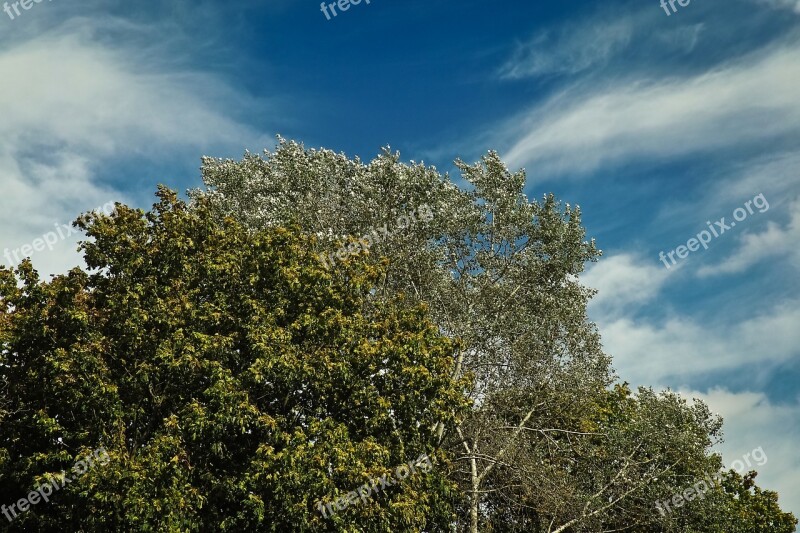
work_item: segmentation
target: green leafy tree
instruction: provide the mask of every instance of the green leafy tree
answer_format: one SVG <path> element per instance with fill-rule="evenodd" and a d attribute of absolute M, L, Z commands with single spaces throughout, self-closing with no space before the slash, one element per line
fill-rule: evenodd
<path fill-rule="evenodd" d="M 700 533 L 794 533 L 798 522 L 792 513 L 783 512 L 778 505 L 778 494 L 772 491 L 760 489 L 755 483 L 756 472 L 752 471 L 742 475 L 733 470 L 718 471 L 719 482 L 711 485 L 710 489 L 680 507 L 663 519 L 664 528 L 656 531 Z M 690 487 L 698 481 L 688 479 L 683 487 Z"/>
<path fill-rule="evenodd" d="M 487 495 L 489 531 L 549 532 L 571 531 L 600 532 L 624 529 L 635 531 L 660 531 L 663 523 L 653 503 L 679 490 L 698 473 L 714 471 L 715 458 L 706 456 L 705 450 L 722 424 L 701 403 L 689 407 L 681 397 L 668 392 L 658 394 L 641 387 L 634 396 L 626 385 L 618 385 L 587 410 L 566 416 L 558 429 L 540 429 L 523 432 L 523 442 L 516 454 L 497 467 L 488 486 L 504 488 Z"/>
<path fill-rule="evenodd" d="M 798 521 L 792 513 L 783 513 L 778 504 L 778 495 L 775 491 L 763 490 L 754 483 L 758 472 L 752 471 L 742 476 L 732 469 L 724 474 L 721 490 L 722 494 L 722 505 L 726 506 L 728 510 L 724 515 L 728 518 L 722 524 L 718 523 L 712 533 L 720 533 L 724 531 L 728 533 L 791 533 L 795 531 Z"/>
<path fill-rule="evenodd" d="M 451 375 L 455 381 L 470 375 L 470 413 L 460 422 L 438 421 L 436 430 L 442 447 L 455 457 L 449 477 L 459 485 L 453 526 L 459 531 L 667 531 L 673 526 L 660 519 L 654 502 L 681 489 L 688 479 L 700 478 L 719 467 L 708 448 L 720 438 L 719 423 L 701 403 L 691 408 L 673 394 L 659 395 L 643 388 L 634 396 L 625 388 L 608 391 L 614 380 L 609 357 L 603 353 L 596 327 L 587 319 L 586 306 L 593 293 L 578 281 L 585 264 L 601 256 L 593 241 L 586 239 L 579 208 L 558 202 L 551 194 L 533 202 L 524 195 L 525 172 L 511 173 L 493 151 L 473 165 L 455 162 L 466 187 L 459 187 L 437 169 L 413 162 L 405 164 L 387 148 L 369 163 L 327 150 L 305 149 L 302 145 L 280 139 L 277 150 L 260 155 L 248 153 L 240 161 L 204 158 L 202 172 L 206 189 L 191 192 L 193 198 L 210 200 L 220 218 L 234 217 L 253 230 L 295 224 L 318 237 L 317 253 L 334 274 L 354 259 L 375 265 L 389 259 L 376 296 L 387 300 L 402 292 L 412 303 L 426 303 L 441 333 L 460 341 Z M 403 217 L 424 207 L 433 216 L 407 223 Z M 713 511 L 721 515 L 729 509 L 718 504 Z"/>
<path fill-rule="evenodd" d="M 12 521 L 0 516 L 1 531 L 444 531 L 452 522 L 452 483 L 447 480 L 448 458 L 437 446 L 436 424 L 457 424 L 464 405 L 465 380 L 454 382 L 450 375 L 457 344 L 438 333 L 422 306 L 405 304 L 401 298 L 377 300 L 374 295 L 385 274 L 380 266 L 352 261 L 332 275 L 315 256 L 315 238 L 284 227 L 250 232 L 232 219 L 217 220 L 204 200 L 189 208 L 170 191 L 160 188 L 159 201 L 148 214 L 119 204 L 112 215 L 89 214 L 76 223 L 91 238 L 82 244 L 88 271 L 77 268 L 45 283 L 27 260 L 14 272 L 0 268 L 0 389 L 9 414 L 0 420 L 0 503 L 12 504 L 101 445 L 108 452 L 108 463 L 92 468 Z M 368 499 L 324 518 L 317 503 L 334 500 L 420 456 L 427 453 L 435 465 L 428 473 L 420 472 Z"/>
<path fill-rule="evenodd" d="M 535 390 L 546 382 L 572 411 L 591 403 L 611 381 L 609 359 L 602 352 L 595 326 L 586 320 L 585 307 L 591 292 L 577 283 L 584 264 L 599 255 L 592 242 L 585 241 L 579 209 L 561 205 L 551 195 L 538 202 L 529 202 L 523 194 L 524 173 L 510 174 L 494 152 L 474 166 L 457 163 L 474 190 L 463 191 L 433 169 L 420 164 L 404 165 L 388 149 L 367 165 L 327 150 L 306 150 L 296 143 L 282 141 L 277 151 L 264 158 L 248 153 L 241 162 L 204 158 L 203 179 L 209 191 L 195 191 L 193 197 L 210 199 L 221 216 L 234 216 L 253 229 L 293 224 L 319 236 L 319 251 L 323 255 L 379 227 L 385 236 L 369 247 L 366 259 L 375 265 L 385 256 L 390 262 L 379 295 L 389 299 L 399 291 L 428 306 L 442 332 L 462 342 L 451 374 L 455 381 L 468 374 L 474 383 L 469 395 L 474 407 L 466 424 L 451 426 L 440 420 L 437 430 L 445 448 L 458 455 L 459 466 L 452 473 L 469 499 L 457 522 L 466 518 L 473 532 L 479 528 L 482 497 L 494 488 L 484 486 L 494 468 L 521 443 L 520 436 L 536 413 L 546 414 L 549 408 L 535 397 Z M 506 398 L 506 392 L 525 388 L 525 403 L 514 410 L 515 418 L 487 427 L 495 411 L 486 400 Z M 407 225 L 396 222 L 422 206 L 429 208 L 433 218 Z M 558 408 L 545 427 L 558 425 Z"/>

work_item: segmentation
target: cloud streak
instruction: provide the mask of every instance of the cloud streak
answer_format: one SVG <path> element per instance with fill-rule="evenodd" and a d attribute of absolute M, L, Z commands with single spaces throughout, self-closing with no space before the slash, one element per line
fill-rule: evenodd
<path fill-rule="evenodd" d="M 800 101 L 796 98 L 797 81 L 800 77 L 800 44 L 793 42 L 759 53 L 703 74 L 665 79 L 631 78 L 602 85 L 585 83 L 566 88 L 543 104 L 516 117 L 508 123 L 522 126 L 506 128 L 512 141 L 504 156 L 509 165 L 534 167 L 539 175 L 584 175 L 601 167 L 618 165 L 632 161 L 675 158 L 800 132 Z"/>
<path fill-rule="evenodd" d="M 600 26 L 595 22 L 581 24 L 577 26 L 564 26 L 554 31 L 542 31 L 533 36 L 528 42 L 518 44 L 512 57 L 499 70 L 500 79 L 518 79 L 553 74 L 575 74 L 596 66 L 606 64 L 610 58 L 629 45 L 633 32 L 631 19 L 619 19 Z"/>
<path fill-rule="evenodd" d="M 791 256 L 796 265 L 800 267 L 800 252 L 797 247 L 797 243 L 800 242 L 800 200 L 796 200 L 789 207 L 791 220 L 784 228 L 774 222 L 770 222 L 764 231 L 756 233 L 752 232 L 746 233 L 738 239 L 738 248 L 733 254 L 722 262 L 716 265 L 705 266 L 699 269 L 698 275 L 702 277 L 724 274 L 740 273 L 763 260 L 780 256 Z"/>

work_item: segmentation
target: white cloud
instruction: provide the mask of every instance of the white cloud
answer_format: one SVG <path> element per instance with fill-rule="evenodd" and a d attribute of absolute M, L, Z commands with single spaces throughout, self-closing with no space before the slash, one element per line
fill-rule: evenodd
<path fill-rule="evenodd" d="M 768 312 L 756 315 L 743 321 L 706 324 L 684 317 L 670 317 L 658 323 L 622 318 L 608 321 L 598 320 L 605 350 L 613 356 L 615 367 L 622 378 L 633 383 L 650 384 L 686 383 L 690 379 L 714 372 L 730 371 L 753 364 L 756 360 L 761 363 L 761 372 L 766 374 L 777 364 L 794 359 L 800 344 L 800 302 L 794 301 L 777 306 Z M 764 377 L 756 372 L 752 378 L 756 380 Z"/>
<path fill-rule="evenodd" d="M 554 31 L 543 31 L 538 33 L 529 41 L 523 44 L 518 44 L 513 56 L 500 69 L 501 78 L 516 79 L 551 74 L 573 74 L 586 70 L 593 66 L 605 64 L 612 56 L 629 45 L 633 31 L 631 19 L 619 19 L 605 24 L 597 24 L 595 20 L 577 25 L 568 25 Z"/>
<path fill-rule="evenodd" d="M 785 228 L 774 222 L 769 222 L 766 229 L 759 233 L 745 232 L 738 240 L 738 249 L 728 258 L 716 265 L 704 266 L 698 270 L 698 275 L 702 277 L 719 274 L 741 273 L 751 266 L 766 259 L 778 256 L 791 255 L 798 266 L 800 266 L 800 251 L 796 245 L 800 240 L 800 200 L 792 203 L 789 207 L 791 219 Z"/>
<path fill-rule="evenodd" d="M 775 8 L 782 9 L 787 9 L 791 10 L 795 13 L 800 14 L 800 0 L 755 0 L 759 3 L 768 5 Z"/>
<path fill-rule="evenodd" d="M 588 268 L 586 273 L 581 276 L 581 281 L 584 285 L 597 289 L 599 293 L 591 300 L 590 307 L 591 313 L 605 316 L 615 316 L 635 306 L 639 306 L 652 300 L 662 288 L 670 271 L 656 263 L 646 261 L 627 253 L 623 253 L 602 259 Z"/>
<path fill-rule="evenodd" d="M 503 157 L 510 167 L 529 166 L 539 174 L 585 173 L 606 165 L 613 165 L 632 160 L 676 157 L 711 149 L 734 146 L 800 130 L 800 102 L 797 98 L 797 81 L 800 77 L 800 45 L 792 43 L 756 55 L 701 75 L 663 79 L 630 78 L 607 85 L 583 84 L 564 90 L 544 104 L 522 114 L 509 122 L 514 139 Z"/>
<path fill-rule="evenodd" d="M 738 321 L 727 319 L 723 310 L 708 323 L 675 314 L 671 309 L 665 308 L 661 319 L 634 319 L 631 314 L 648 306 L 665 306 L 669 304 L 669 281 L 674 280 L 665 269 L 630 254 L 619 254 L 602 260 L 581 277 L 581 282 L 599 291 L 589 309 L 590 316 L 598 323 L 605 351 L 613 357 L 615 367 L 621 378 L 635 384 L 662 385 L 687 383 L 691 379 L 712 373 L 730 371 L 752 364 L 756 356 L 761 364 L 761 372 L 753 375 L 754 380 L 765 377 L 774 366 L 795 358 L 800 344 L 800 301 L 788 301 L 775 305 L 770 309 Z"/>
<path fill-rule="evenodd" d="M 0 69 L 4 74 L 4 82 L 0 88 L 0 114 L 3 118 L 0 128 L 6 147 L 10 141 L 20 151 L 33 144 L 56 141 L 90 149 L 94 153 L 105 154 L 133 148 L 128 142 L 146 139 L 155 143 L 163 142 L 196 145 L 228 137 L 242 138 L 253 133 L 223 114 L 214 100 L 226 102 L 235 101 L 236 94 L 210 76 L 194 73 L 170 73 L 159 70 L 158 66 L 143 64 L 137 57 L 127 55 L 125 51 L 105 49 L 74 35 L 63 35 L 22 43 L 0 54 Z"/>
<path fill-rule="evenodd" d="M 150 55 L 122 45 L 113 48 L 94 41 L 92 28 L 76 26 L 74 21 L 31 40 L 14 42 L 0 53 L 0 70 L 4 82 L 0 86 L 0 180 L 0 248 L 17 249 L 54 229 L 55 224 L 69 223 L 80 213 L 114 200 L 131 201 L 110 171 L 102 172 L 120 158 L 165 159 L 175 162 L 184 154 L 197 162 L 205 147 L 237 145 L 237 151 L 260 136 L 225 113 L 248 100 L 208 74 L 166 68 Z M 57 244 L 54 250 L 33 253 L 34 266 L 43 273 L 58 273 L 80 262 L 74 250 L 77 236 Z M 151 199 L 158 175 L 143 196 Z"/>

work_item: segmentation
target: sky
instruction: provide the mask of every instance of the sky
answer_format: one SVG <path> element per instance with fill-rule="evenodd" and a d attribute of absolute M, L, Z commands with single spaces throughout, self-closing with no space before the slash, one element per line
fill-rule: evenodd
<path fill-rule="evenodd" d="M 276 135 L 370 160 L 388 145 L 406 161 L 424 161 L 460 181 L 453 160 L 475 161 L 489 150 L 498 150 L 511 171 L 527 170 L 526 193 L 531 200 L 550 192 L 582 210 L 584 225 L 604 254 L 581 278 L 598 292 L 589 309 L 621 381 L 674 390 L 702 400 L 725 418 L 725 442 L 718 446 L 727 465 L 760 446 L 768 458 L 758 477 L 760 486 L 779 491 L 782 508 L 800 514 L 800 318 L 800 0 L 691 0 L 687 5 L 661 6 L 658 0 L 598 2 L 502 2 L 410 0 L 370 0 L 326 15 L 315 0 L 122 2 L 115 0 L 42 0 L 0 13 L 0 246 L 7 266 L 26 251 L 42 275 L 60 273 L 82 262 L 74 247 L 79 236 L 64 229 L 79 213 L 116 201 L 148 209 L 159 182 L 181 191 L 200 186 L 200 156 L 236 158 L 276 146 Z"/>

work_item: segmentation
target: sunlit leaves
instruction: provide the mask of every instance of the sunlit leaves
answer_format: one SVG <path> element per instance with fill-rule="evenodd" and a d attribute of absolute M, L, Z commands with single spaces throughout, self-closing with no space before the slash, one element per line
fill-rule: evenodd
<path fill-rule="evenodd" d="M 7 526 L 10 530 L 261 531 L 380 531 L 445 527 L 449 518 L 444 498 L 450 489 L 442 469 L 408 482 L 367 506 L 355 507 L 327 522 L 314 506 L 317 501 L 337 498 L 389 466 L 435 450 L 434 424 L 440 420 L 455 422 L 464 404 L 461 389 L 448 376 L 457 344 L 440 335 L 420 308 L 397 299 L 376 300 L 374 292 L 384 274 L 381 266 L 351 260 L 334 274 L 324 269 L 315 255 L 316 239 L 288 226 L 251 232 L 232 220 L 212 217 L 212 207 L 202 200 L 190 208 L 171 191 L 160 187 L 155 208 L 147 214 L 119 204 L 113 215 L 90 215 L 77 222 L 90 238 L 82 244 L 90 271 L 78 270 L 42 283 L 28 262 L 15 273 L 0 270 L 0 385 L 3 389 L 0 417 L 0 501 L 12 502 L 25 495 L 43 475 L 66 468 L 81 449 L 106 446 L 112 461 Z"/>

